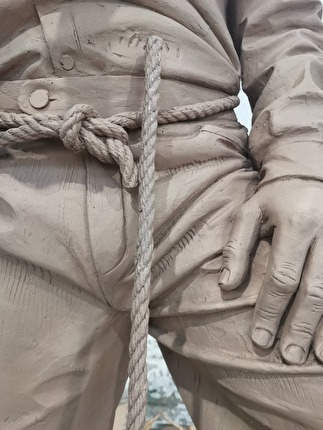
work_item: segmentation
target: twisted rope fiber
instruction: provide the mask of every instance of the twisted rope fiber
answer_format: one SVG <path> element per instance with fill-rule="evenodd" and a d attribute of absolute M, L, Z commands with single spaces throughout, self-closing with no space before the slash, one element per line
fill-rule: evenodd
<path fill-rule="evenodd" d="M 104 163 L 118 163 L 123 186 L 131 188 L 139 185 L 139 210 L 138 233 L 135 267 L 135 280 L 133 292 L 131 315 L 132 324 L 129 349 L 130 354 L 129 371 L 130 382 L 129 387 L 127 430 L 143 430 L 145 420 L 147 389 L 147 370 L 146 363 L 151 269 L 153 246 L 154 197 L 155 145 L 158 125 L 200 119 L 235 108 L 239 103 L 238 97 L 232 96 L 212 101 L 177 107 L 158 112 L 158 105 L 161 65 L 162 39 L 152 35 L 147 42 L 145 73 L 145 96 L 143 112 L 126 112 L 102 119 L 92 106 L 84 104 L 75 105 L 64 115 L 43 114 L 31 115 L 0 112 L 0 137 L 0 148 L 5 148 L 20 143 L 25 143 L 39 139 L 60 138 L 67 149 L 77 152 L 88 150 L 91 154 Z M 131 150 L 128 145 L 128 135 L 125 129 L 136 129 L 142 127 L 142 150 L 139 162 L 139 172 Z"/>
<path fill-rule="evenodd" d="M 144 108 L 142 118 L 142 150 L 139 163 L 139 207 L 138 236 L 135 265 L 135 280 L 132 298 L 130 343 L 129 347 L 130 359 L 128 372 L 129 376 L 127 430 L 140 430 L 144 428 L 146 412 L 147 382 L 147 367 L 146 363 L 149 311 L 150 285 L 153 245 L 154 197 L 155 150 L 158 122 L 158 105 L 161 68 L 162 39 L 155 36 L 148 37 L 145 67 L 145 91 Z"/>
<path fill-rule="evenodd" d="M 39 139 L 60 138 L 66 148 L 75 152 L 86 150 L 102 162 L 119 165 L 123 186 L 130 188 L 138 186 L 138 169 L 131 150 L 128 145 L 129 139 L 125 129 L 131 130 L 140 128 L 143 115 L 139 112 L 125 112 L 121 114 L 114 115 L 109 118 L 100 118 L 94 108 L 85 104 L 79 104 L 72 107 L 65 115 L 41 114 L 32 115 L 0 112 L 0 129 L 5 130 L 0 132 L 0 148 L 5 148 L 16 144 L 34 141 Z M 239 105 L 239 99 L 235 95 L 217 100 L 176 107 L 159 112 L 157 119 L 159 125 L 206 118 L 220 112 L 230 110 Z"/>

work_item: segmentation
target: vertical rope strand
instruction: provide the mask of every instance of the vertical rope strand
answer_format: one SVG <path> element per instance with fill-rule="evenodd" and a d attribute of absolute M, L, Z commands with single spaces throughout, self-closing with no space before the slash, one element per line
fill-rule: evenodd
<path fill-rule="evenodd" d="M 158 124 L 158 105 L 161 68 L 162 39 L 156 36 L 152 36 L 148 38 L 146 49 L 145 74 L 145 95 L 142 122 L 142 151 L 139 162 L 139 210 L 138 233 L 135 268 L 135 279 L 132 300 L 131 319 L 132 323 L 129 350 L 130 355 L 129 370 L 128 409 L 127 430 L 143 430 L 146 415 L 147 381 L 147 367 L 146 363 L 149 311 L 150 285 L 153 244 L 154 198 L 155 150 L 156 137 Z"/>

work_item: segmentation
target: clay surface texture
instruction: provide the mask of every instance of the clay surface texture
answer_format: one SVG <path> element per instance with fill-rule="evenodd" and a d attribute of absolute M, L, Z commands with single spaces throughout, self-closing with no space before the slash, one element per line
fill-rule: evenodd
<path fill-rule="evenodd" d="M 142 214 L 138 199 L 138 168 L 142 148 L 140 123 L 145 91 L 144 65 L 148 38 L 153 35 L 163 40 L 158 107 L 161 113 L 174 108 L 230 100 L 219 112 L 176 122 L 159 122 L 156 134 L 153 240 L 149 310 L 149 333 L 157 340 L 170 371 L 197 430 L 323 430 L 323 323 L 323 47 L 322 6 L 319 0 L 0 0 L 0 430 L 112 430 L 116 408 L 124 390 L 128 372 L 132 298 L 135 274 L 138 214 Z M 250 134 L 237 120 L 233 109 L 241 80 L 254 114 Z M 124 126 L 122 113 L 127 112 L 128 123 Z"/>

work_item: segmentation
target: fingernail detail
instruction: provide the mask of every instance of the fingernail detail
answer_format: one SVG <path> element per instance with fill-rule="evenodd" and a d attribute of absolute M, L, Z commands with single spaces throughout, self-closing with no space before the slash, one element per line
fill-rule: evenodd
<path fill-rule="evenodd" d="M 272 336 L 270 332 L 264 329 L 262 329 L 258 328 L 254 330 L 252 334 L 252 339 L 258 346 L 262 347 L 266 347 L 270 346 L 272 338 Z"/>
<path fill-rule="evenodd" d="M 230 274 L 230 270 L 226 268 L 222 268 L 218 283 L 220 286 L 224 284 L 227 284 L 229 280 Z"/>
<path fill-rule="evenodd" d="M 285 360 L 293 364 L 300 364 L 304 362 L 306 358 L 306 354 L 303 348 L 300 347 L 292 344 L 287 347 L 285 351 L 284 356 Z"/>

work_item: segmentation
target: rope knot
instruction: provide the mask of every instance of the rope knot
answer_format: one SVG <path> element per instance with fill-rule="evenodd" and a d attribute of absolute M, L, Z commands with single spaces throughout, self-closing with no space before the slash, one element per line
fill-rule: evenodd
<path fill-rule="evenodd" d="M 59 135 L 63 143 L 66 148 L 75 152 L 80 152 L 86 150 L 102 162 L 113 164 L 118 163 L 124 186 L 128 188 L 136 187 L 138 184 L 138 170 L 131 150 L 128 145 L 128 135 L 124 128 L 117 123 L 113 122 L 108 118 L 104 119 L 99 117 L 99 115 L 93 107 L 85 104 L 79 104 L 72 107 L 65 115 L 59 132 Z"/>
<path fill-rule="evenodd" d="M 99 116 L 93 107 L 85 104 L 77 104 L 67 111 L 64 117 L 59 133 L 61 139 L 63 143 L 66 148 L 75 152 L 79 152 L 84 151 L 87 147 L 87 140 L 85 124 L 83 125 L 84 122 L 91 118 L 96 118 Z"/>
<path fill-rule="evenodd" d="M 142 120 L 142 112 L 128 112 L 120 113 L 105 119 L 101 118 L 94 108 L 85 104 L 78 104 L 71 108 L 64 116 L 50 114 L 39 114 L 31 115 L 6 112 L 0 112 L 0 149 L 22 142 L 29 142 L 41 139 L 55 139 L 59 136 L 67 149 L 77 152 L 86 150 L 103 163 L 119 164 L 123 187 L 132 188 L 138 186 L 138 169 L 129 145 L 129 138 L 126 130 L 131 130 L 140 128 Z M 157 122 L 154 122 L 154 134 L 157 129 L 157 125 L 167 124 L 206 118 L 217 113 L 233 109 L 240 103 L 237 96 L 230 96 L 222 99 L 185 106 L 178 106 L 168 110 L 160 111 L 157 115 Z M 156 54 L 155 50 L 157 45 L 149 41 L 147 48 Z M 158 81 L 149 82 L 152 78 L 147 78 L 147 84 L 152 85 Z M 152 110 L 151 115 L 156 114 Z"/>

